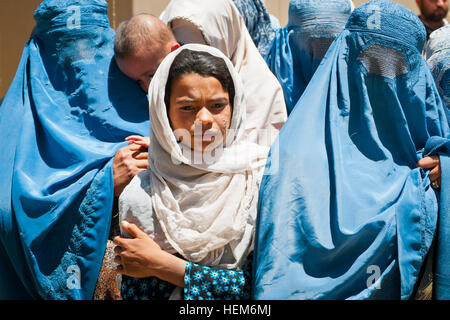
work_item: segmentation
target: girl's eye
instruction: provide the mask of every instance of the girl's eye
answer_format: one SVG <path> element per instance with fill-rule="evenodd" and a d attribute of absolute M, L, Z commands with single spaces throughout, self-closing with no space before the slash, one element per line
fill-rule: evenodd
<path fill-rule="evenodd" d="M 223 108 L 227 105 L 226 104 L 220 103 L 216 104 L 215 105 L 214 103 L 213 108 L 218 109 Z"/>
<path fill-rule="evenodd" d="M 193 111 L 194 109 L 194 107 L 190 106 L 184 106 L 180 108 L 180 110 L 185 111 Z"/>

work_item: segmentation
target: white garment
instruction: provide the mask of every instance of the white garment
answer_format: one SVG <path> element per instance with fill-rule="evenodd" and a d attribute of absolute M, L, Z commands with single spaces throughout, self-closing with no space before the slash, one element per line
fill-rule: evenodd
<path fill-rule="evenodd" d="M 247 123 L 246 132 L 250 140 L 259 144 L 263 144 L 270 147 L 287 118 L 287 111 L 281 86 L 260 54 L 252 39 L 238 10 L 231 0 L 172 0 L 161 15 L 160 19 L 172 28 L 172 22 L 181 19 L 188 21 L 197 26 L 201 32 L 207 44 L 220 50 L 230 59 L 242 79 L 247 103 Z"/>
<path fill-rule="evenodd" d="M 245 123 L 245 104 L 243 87 L 239 77 L 229 60 L 218 50 L 209 46 L 194 44 L 188 44 L 173 52 L 164 59 L 154 76 L 149 88 L 151 134 L 151 142 L 149 150 L 149 169 L 136 176 L 124 190 L 119 199 L 119 211 L 120 219 L 135 223 L 154 239 L 163 249 L 173 253 L 178 251 L 186 260 L 207 265 L 218 265 L 228 268 L 241 267 L 252 248 L 256 215 L 259 186 L 267 155 L 268 149 L 246 141 L 244 133 Z M 183 143 L 178 143 L 170 126 L 164 101 L 165 89 L 170 68 L 175 57 L 185 49 L 208 52 L 225 60 L 232 76 L 235 89 L 235 94 L 230 129 L 227 134 L 226 145 L 221 156 L 209 163 L 203 162 L 196 164 L 183 154 L 185 148 Z"/>
<path fill-rule="evenodd" d="M 171 27 L 172 31 L 176 38 L 179 44 L 183 45 L 190 43 L 207 44 L 201 32 L 195 25 L 188 21 L 184 19 L 176 19 L 171 22 Z"/>

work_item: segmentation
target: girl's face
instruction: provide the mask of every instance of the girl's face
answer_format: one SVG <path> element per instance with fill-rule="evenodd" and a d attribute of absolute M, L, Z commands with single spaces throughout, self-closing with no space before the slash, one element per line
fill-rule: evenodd
<path fill-rule="evenodd" d="M 183 143 L 192 149 L 198 151 L 212 150 L 221 144 L 226 136 L 226 131 L 230 125 L 232 110 L 229 99 L 229 94 L 224 89 L 219 80 L 211 76 L 204 76 L 194 73 L 188 73 L 174 80 L 172 84 L 170 99 L 169 118 L 172 128 Z"/>

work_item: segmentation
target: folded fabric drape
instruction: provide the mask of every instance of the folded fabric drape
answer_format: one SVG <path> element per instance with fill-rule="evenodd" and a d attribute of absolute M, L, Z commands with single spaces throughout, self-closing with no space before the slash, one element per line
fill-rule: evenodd
<path fill-rule="evenodd" d="M 449 214 L 449 195 L 448 168 L 450 132 L 444 108 L 429 68 L 421 53 L 427 35 L 422 23 L 413 13 L 403 6 L 391 1 L 373 0 L 360 6 L 351 14 L 345 29 L 332 44 L 310 83 L 291 114 L 273 147 L 267 162 L 266 171 L 277 165 L 279 170 L 264 175 L 261 185 L 255 249 L 253 295 L 255 299 L 407 299 L 411 296 L 424 260 L 437 230 L 438 250 L 447 251 L 449 242 L 449 224 L 446 218 Z M 434 154 L 440 155 L 442 170 L 442 183 L 440 193 L 431 188 L 427 172 L 417 167 L 417 162 L 423 157 Z M 437 261 L 437 275 L 448 291 L 448 256 Z M 438 211 L 441 223 L 437 227 Z"/>
<path fill-rule="evenodd" d="M 266 55 L 269 49 L 277 28 L 274 24 L 273 18 L 268 12 L 262 0 L 233 0 L 233 2 L 243 17 L 245 24 L 256 46 L 263 57 Z"/>
<path fill-rule="evenodd" d="M 443 177 L 442 182 L 441 203 L 439 220 L 440 230 L 438 240 L 437 259 L 439 262 L 436 268 L 435 285 L 436 298 L 446 300 L 450 299 L 450 247 L 447 245 L 450 238 L 450 217 L 448 214 L 450 211 L 450 193 L 447 191 L 450 190 L 449 182 L 450 176 L 450 162 L 447 157 L 441 157 L 442 166 L 441 170 Z M 446 106 L 447 118 L 450 124 L 450 42 L 450 26 L 445 26 L 435 31 L 430 35 L 426 50 L 427 60 L 433 75 L 439 92 Z"/>
<path fill-rule="evenodd" d="M 0 195 L 0 299 L 91 299 L 100 269 L 109 232 L 113 201 L 112 159 L 119 148 L 127 144 L 123 139 L 132 134 L 147 135 L 149 130 L 147 99 L 137 85 L 120 72 L 113 57 L 114 32 L 109 26 L 106 1 L 101 0 L 44 0 L 35 12 L 36 27 L 25 47 L 16 75 L 0 108 L 0 144 L 3 149 L 0 164 L 0 184 L 3 189 Z"/>
<path fill-rule="evenodd" d="M 440 94 L 448 108 L 450 108 L 450 25 L 447 25 L 433 32 L 430 36 L 426 49 L 426 55 L 427 61 L 430 66 Z"/>
<path fill-rule="evenodd" d="M 353 6 L 351 0 L 335 0 L 327 1 L 305 0 L 291 0 L 289 6 L 289 17 L 288 24 L 277 31 L 265 59 L 271 70 L 277 77 L 283 88 L 288 114 L 290 113 L 308 84 L 330 45 L 337 36 L 344 28 Z"/>

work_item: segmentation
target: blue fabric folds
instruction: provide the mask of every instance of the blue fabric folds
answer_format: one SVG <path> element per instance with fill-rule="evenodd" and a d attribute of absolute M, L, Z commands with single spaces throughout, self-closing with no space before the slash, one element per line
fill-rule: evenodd
<path fill-rule="evenodd" d="M 273 21 L 264 4 L 261 0 L 233 0 L 233 2 L 241 14 L 251 37 L 256 46 L 263 57 L 267 54 L 272 41 L 275 35 L 276 28 Z"/>
<path fill-rule="evenodd" d="M 127 144 L 123 139 L 131 134 L 148 135 L 149 129 L 147 99 L 137 85 L 120 72 L 113 57 L 114 32 L 109 26 L 106 1 L 101 0 L 44 0 L 35 12 L 36 26 L 24 49 L 16 75 L 0 108 L 0 143 L 3 149 L 0 164 L 0 184 L 4 190 L 0 193 L 0 299 L 91 299 L 103 258 L 111 220 L 113 201 L 112 159 L 119 148 Z"/>
<path fill-rule="evenodd" d="M 450 247 L 448 244 L 450 240 L 450 205 L 450 193 L 447 191 L 450 190 L 450 161 L 448 157 L 441 157 L 442 189 L 446 191 L 441 193 L 440 205 L 441 204 L 438 224 L 440 227 L 437 243 L 437 261 L 439 262 L 436 268 L 434 281 L 436 298 L 450 300 Z M 450 114 L 449 110 L 450 106 L 450 26 L 445 26 L 435 31 L 431 34 L 426 48 L 427 60 L 433 74 L 437 88 L 443 100 L 447 107 L 447 119 L 450 123 Z"/>
<path fill-rule="evenodd" d="M 345 29 L 335 40 L 272 147 L 261 186 L 255 248 L 253 295 L 254 299 L 407 299 L 411 297 L 423 263 L 436 233 L 438 215 L 448 218 L 448 164 L 450 132 L 445 112 L 431 73 L 421 54 L 426 35 L 421 21 L 408 9 L 392 1 L 374 0 L 360 6 L 351 15 Z M 442 183 L 440 195 L 430 187 L 429 172 L 416 167 L 419 159 L 432 154 L 440 154 L 442 166 Z M 449 221 L 442 219 L 437 233 L 441 250 L 448 251 L 449 237 Z M 449 266 L 447 254 L 444 260 L 437 261 L 442 277 L 448 281 Z"/>
<path fill-rule="evenodd" d="M 430 36 L 426 49 L 427 61 L 429 64 L 436 82 L 436 84 L 445 104 L 450 108 L 450 24 L 433 32 Z"/>
<path fill-rule="evenodd" d="M 283 28 L 277 30 L 269 51 L 265 58 L 269 67 L 277 77 L 282 86 L 289 115 L 303 93 L 332 42 L 344 28 L 352 9 L 352 2 L 348 0 L 333 0 L 327 1 L 305 0 L 291 0 L 289 6 L 289 16 L 288 25 Z"/>

